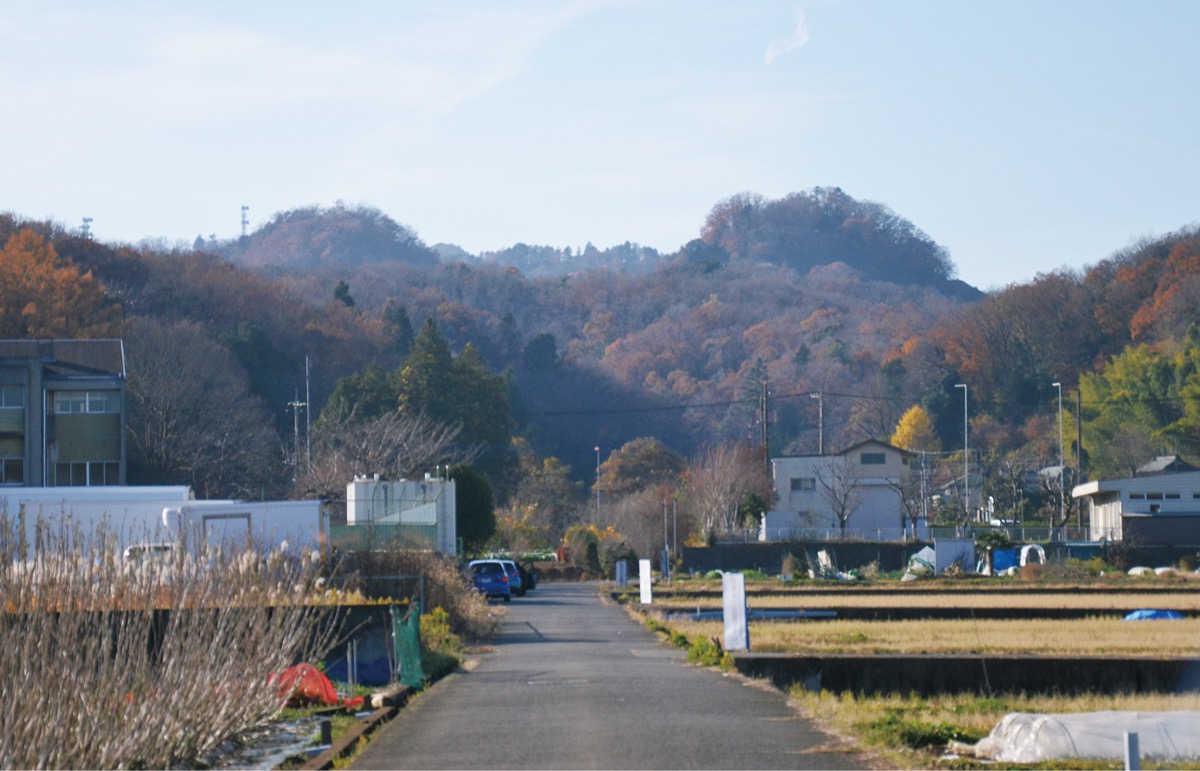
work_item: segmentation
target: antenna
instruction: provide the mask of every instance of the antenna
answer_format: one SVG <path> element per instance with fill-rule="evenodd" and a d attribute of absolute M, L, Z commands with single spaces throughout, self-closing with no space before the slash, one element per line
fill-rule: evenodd
<path fill-rule="evenodd" d="M 89 217 L 82 217 L 82 223 L 81 234 L 84 239 L 91 239 L 90 225 L 93 221 L 93 218 Z"/>
<path fill-rule="evenodd" d="M 247 235 L 248 221 L 247 213 L 250 208 L 246 205 L 241 205 L 241 235 L 244 239 Z"/>

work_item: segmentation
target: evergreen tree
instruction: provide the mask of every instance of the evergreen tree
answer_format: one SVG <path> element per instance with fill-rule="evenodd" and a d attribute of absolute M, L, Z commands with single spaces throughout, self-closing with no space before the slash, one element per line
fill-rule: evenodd
<path fill-rule="evenodd" d="M 456 511 L 456 535 L 463 540 L 465 550 L 470 553 L 482 547 L 495 531 L 496 523 L 492 490 L 486 479 L 466 465 L 455 465 L 450 468 L 449 475 L 456 485 L 455 493 Z"/>

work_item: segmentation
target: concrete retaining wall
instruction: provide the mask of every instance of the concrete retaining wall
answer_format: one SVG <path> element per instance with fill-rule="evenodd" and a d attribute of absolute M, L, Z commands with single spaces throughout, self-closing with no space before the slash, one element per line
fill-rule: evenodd
<path fill-rule="evenodd" d="M 799 683 L 812 690 L 862 693 L 915 693 L 926 696 L 942 693 L 1063 693 L 1068 694 L 1137 692 L 1179 693 L 1200 691 L 1200 659 L 1119 658 L 1115 657 L 1048 657 L 1014 656 L 986 657 L 950 655 L 902 656 L 894 655 L 860 656 L 798 656 L 786 654 L 733 654 L 739 673 L 770 680 L 782 690 Z"/>

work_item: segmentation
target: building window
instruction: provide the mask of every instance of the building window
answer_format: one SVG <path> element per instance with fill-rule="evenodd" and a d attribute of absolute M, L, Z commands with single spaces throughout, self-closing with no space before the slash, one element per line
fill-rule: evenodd
<path fill-rule="evenodd" d="M 1134 492 L 1129 494 L 1130 500 L 1145 500 L 1145 493 L 1138 493 Z"/>
<path fill-rule="evenodd" d="M 869 453 L 863 452 L 860 457 L 860 463 L 863 465 L 884 465 L 886 462 L 886 457 L 884 453 Z"/>
<path fill-rule="evenodd" d="M 1147 493 L 1145 497 L 1149 500 L 1162 500 L 1164 495 L 1160 492 L 1155 493 Z"/>
<path fill-rule="evenodd" d="M 93 462 L 71 462 L 55 464 L 55 486 L 93 486 L 120 485 L 120 464 L 116 461 L 95 461 Z"/>
<path fill-rule="evenodd" d="M 20 485 L 24 484 L 24 460 L 21 458 L 0 458 L 0 485 Z"/>
<path fill-rule="evenodd" d="M 815 478 L 790 478 L 790 488 L 792 492 L 809 492 L 816 490 L 816 482 Z"/>
<path fill-rule="evenodd" d="M 54 393 L 54 413 L 59 414 L 113 414 L 119 412 L 119 396 L 117 392 L 99 391 L 80 391 L 76 392 L 60 391 Z"/>
<path fill-rule="evenodd" d="M 1166 493 L 1164 497 L 1168 500 L 1179 500 L 1181 497 L 1179 493 Z"/>
<path fill-rule="evenodd" d="M 24 409 L 24 388 L 20 385 L 0 385 L 0 409 Z"/>

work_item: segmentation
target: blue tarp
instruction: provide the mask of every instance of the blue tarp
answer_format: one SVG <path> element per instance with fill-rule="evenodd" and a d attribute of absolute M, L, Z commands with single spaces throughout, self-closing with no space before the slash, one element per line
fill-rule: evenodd
<path fill-rule="evenodd" d="M 1005 549 L 994 549 L 992 554 L 993 566 L 993 574 L 999 574 L 1001 571 L 1018 566 L 1018 553 L 1016 548 L 1007 548 Z"/>
<path fill-rule="evenodd" d="M 1141 609 L 1132 612 L 1125 616 L 1123 620 L 1146 620 L 1169 619 L 1181 619 L 1184 617 L 1179 612 L 1170 610 L 1145 609 Z"/>
<path fill-rule="evenodd" d="M 391 680 L 391 668 L 388 659 L 384 656 L 368 662 L 358 661 L 355 670 L 355 681 L 360 684 L 370 686 L 379 686 L 388 684 Z M 327 663 L 324 674 L 332 680 L 343 682 L 347 682 L 348 667 L 345 658 L 339 658 Z"/>

